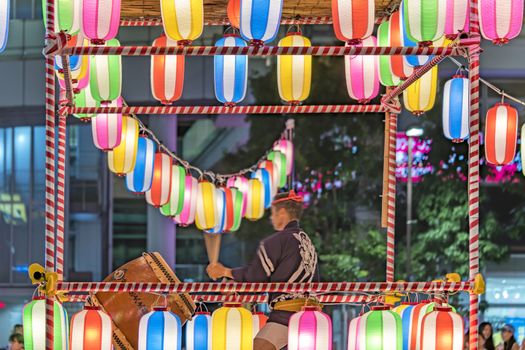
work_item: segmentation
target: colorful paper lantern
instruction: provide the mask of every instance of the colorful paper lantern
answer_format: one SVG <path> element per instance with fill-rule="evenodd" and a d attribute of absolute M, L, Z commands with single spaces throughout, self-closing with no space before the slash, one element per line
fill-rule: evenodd
<path fill-rule="evenodd" d="M 238 230 L 242 219 L 243 203 L 243 196 L 242 192 L 238 189 L 234 187 L 231 188 L 227 187 L 223 189 L 225 194 L 226 206 L 226 220 L 225 224 L 224 231 L 229 232 L 234 232 Z"/>
<path fill-rule="evenodd" d="M 355 56 L 346 55 L 345 58 L 345 71 L 347 90 L 350 97 L 360 103 L 367 103 L 378 95 L 379 89 L 378 56 L 353 55 Z M 369 47 L 373 47 L 377 46 L 377 41 L 375 37 L 371 36 L 362 41 L 362 43 L 358 46 Z"/>
<path fill-rule="evenodd" d="M 89 84 L 90 78 L 90 65 L 89 56 L 82 56 L 80 60 L 80 66 L 77 70 L 72 70 L 70 75 L 71 83 L 71 87 L 74 93 L 77 94 L 81 91 L 85 89 Z M 65 90 L 66 88 L 66 84 L 64 74 L 59 71 L 56 72 L 60 87 Z"/>
<path fill-rule="evenodd" d="M 239 28 L 242 36 L 245 40 L 249 41 L 251 45 L 262 46 L 264 43 L 272 41 L 277 36 L 281 20 L 283 0 L 241 0 L 240 20 L 240 24 Z"/>
<path fill-rule="evenodd" d="M 414 0 L 403 0 L 404 24 L 406 32 L 411 40 L 417 42 L 423 46 L 430 46 L 435 41 L 439 39 L 444 35 L 445 23 L 447 13 L 446 9 L 447 1 L 443 0 L 428 0 L 424 1 Z"/>
<path fill-rule="evenodd" d="M 420 303 L 413 306 L 410 311 L 410 320 L 409 341 L 408 345 L 409 349 L 417 350 L 421 350 L 421 332 L 423 319 L 425 315 L 433 311 L 436 304 L 429 300 L 425 300 Z"/>
<path fill-rule="evenodd" d="M 231 188 L 233 187 L 238 189 L 242 194 L 243 203 L 242 208 L 242 214 L 243 218 L 246 212 L 247 200 L 248 183 L 248 179 L 243 176 L 236 176 L 229 178 L 227 182 L 227 186 Z"/>
<path fill-rule="evenodd" d="M 216 222 L 215 226 L 210 229 L 206 231 L 206 233 L 219 234 L 224 232 L 226 223 L 226 196 L 223 188 L 215 188 L 216 195 L 215 196 L 215 201 L 214 205 Z"/>
<path fill-rule="evenodd" d="M 84 44 L 85 40 L 82 34 L 78 34 L 80 35 L 75 35 L 70 37 L 67 43 L 66 47 L 86 46 Z M 82 64 L 81 56 L 75 55 L 70 55 L 69 58 L 69 63 L 70 71 L 75 71 L 81 68 Z M 63 74 L 63 69 L 62 56 L 57 54 L 54 58 L 55 62 L 55 72 Z M 60 75 L 56 75 L 63 79 L 63 75 Z M 85 56 L 88 57 L 90 56 Z"/>
<path fill-rule="evenodd" d="M 79 31 L 80 27 L 80 19 L 81 9 L 80 9 L 82 2 L 81 0 L 57 0 L 54 4 L 55 11 L 54 12 L 54 32 L 58 32 L 63 31 L 71 35 L 75 34 Z M 47 13 L 46 2 L 42 0 L 42 15 L 45 28 L 47 29 Z"/>
<path fill-rule="evenodd" d="M 280 174 L 279 175 L 278 188 L 282 188 L 286 186 L 287 180 L 287 162 L 285 154 L 279 151 L 270 151 L 268 154 L 267 159 L 273 162 L 277 169 L 279 169 Z"/>
<path fill-rule="evenodd" d="M 212 313 L 212 350 L 229 350 L 233 349 L 242 350 L 251 350 L 253 346 L 253 335 L 252 316 L 250 312 L 239 304 L 226 304 Z"/>
<path fill-rule="evenodd" d="M 216 188 L 211 182 L 203 180 L 198 183 L 195 221 L 197 228 L 201 230 L 209 230 L 216 226 L 218 220 L 216 216 L 215 204 L 217 203 L 216 196 Z"/>
<path fill-rule="evenodd" d="M 493 44 L 501 45 L 505 44 L 520 34 L 523 22 L 523 16 L 524 0 L 479 0 L 478 3 L 480 30 L 483 37 L 488 40 L 492 40 Z"/>
<path fill-rule="evenodd" d="M 172 179 L 172 158 L 168 155 L 162 152 L 157 152 L 155 155 L 152 182 L 151 187 L 145 194 L 146 201 L 151 205 L 159 208 L 169 202 L 170 198 Z"/>
<path fill-rule="evenodd" d="M 257 178 L 253 178 L 248 181 L 247 198 L 247 205 L 246 209 L 245 218 L 253 221 L 258 220 L 263 217 L 264 213 L 265 205 L 265 191 L 263 183 Z"/>
<path fill-rule="evenodd" d="M 0 53 L 4 51 L 7 44 L 9 30 L 10 8 L 10 0 L 2 0 L 0 3 Z"/>
<path fill-rule="evenodd" d="M 195 214 L 197 198 L 197 194 L 198 182 L 195 178 L 190 175 L 186 175 L 185 177 L 184 200 L 182 209 L 180 213 L 174 217 L 174 221 L 178 224 L 182 226 L 187 226 L 193 223 L 195 219 Z"/>
<path fill-rule="evenodd" d="M 448 307 L 436 307 L 434 311 L 428 314 L 423 318 L 421 330 L 422 334 L 421 350 L 462 350 L 464 347 L 464 325 L 463 318 L 458 314 L 452 311 L 452 308 Z"/>
<path fill-rule="evenodd" d="M 115 55 L 93 55 L 90 59 L 90 85 L 91 93 L 94 99 L 101 102 L 106 102 L 116 100 L 121 94 L 122 81 L 121 62 L 121 56 Z M 112 39 L 106 42 L 105 47 L 111 47 L 120 46 L 118 39 Z"/>
<path fill-rule="evenodd" d="M 359 320 L 358 337 L 358 345 L 356 349 L 363 350 L 382 350 L 387 349 L 398 350 L 402 350 L 402 332 L 401 317 L 393 311 L 391 311 L 389 306 L 374 306 L 371 311 L 363 315 Z M 350 347 L 349 350 L 354 348 Z"/>
<path fill-rule="evenodd" d="M 112 323 L 109 315 L 96 306 L 84 306 L 84 310 L 74 314 L 71 320 L 70 333 L 70 350 L 89 350 L 93 349 L 102 350 L 112 350 Z"/>
<path fill-rule="evenodd" d="M 105 113 L 103 114 L 98 114 L 91 119 L 93 141 L 96 147 L 104 151 L 108 151 L 118 146 L 121 142 L 122 128 L 122 114 L 118 113 L 114 114 Z M 122 99 L 120 98 L 111 103 L 102 103 L 101 107 L 122 107 Z"/>
<path fill-rule="evenodd" d="M 262 182 L 263 187 L 264 199 L 264 208 L 270 208 L 273 197 L 272 188 L 272 182 L 271 177 L 269 173 L 266 169 L 258 169 L 252 173 L 252 178 L 255 178 Z"/>
<path fill-rule="evenodd" d="M 42 350 L 46 348 L 46 322 L 45 301 L 43 297 L 37 297 L 23 307 L 23 321 L 24 343 L 24 349 L 31 350 Z M 56 301 L 54 303 L 54 341 L 53 346 L 55 350 L 68 350 L 68 319 L 67 314 L 60 303 Z"/>
<path fill-rule="evenodd" d="M 434 57 L 433 55 L 405 55 L 404 58 L 408 65 L 415 68 L 424 65 Z M 430 46 L 435 47 L 445 47 L 450 44 L 450 40 L 449 40 L 444 36 L 439 39 L 433 42 L 432 42 Z M 406 47 L 419 47 L 418 43 L 410 39 L 405 30 L 404 34 L 403 45 Z M 401 12 L 401 21 L 403 21 L 403 12 Z"/>
<path fill-rule="evenodd" d="M 470 0 L 446 0 L 446 13 L 445 26 L 444 33 L 447 38 L 453 40 L 460 34 L 469 32 L 470 14 Z"/>
<path fill-rule="evenodd" d="M 172 217 L 181 213 L 184 205 L 185 187 L 186 176 L 186 172 L 185 168 L 179 165 L 173 165 L 172 168 L 171 185 L 171 189 L 170 198 L 167 204 L 163 205 L 160 210 L 163 215 Z"/>
<path fill-rule="evenodd" d="M 247 81 L 248 63 L 248 58 L 244 55 L 219 55 L 214 57 L 214 84 L 216 99 L 228 106 L 232 106 L 242 101 L 246 94 Z M 242 47 L 246 46 L 246 42 L 236 35 L 226 35 L 217 41 L 215 46 L 223 47 Z"/>
<path fill-rule="evenodd" d="M 82 30 L 85 36 L 95 45 L 101 45 L 108 41 L 114 39 L 117 35 L 120 23 L 121 0 L 82 0 Z"/>
<path fill-rule="evenodd" d="M 239 0 L 229 0 L 228 3 L 227 8 L 227 12 L 228 20 L 230 21 L 230 25 L 235 28 L 239 29 L 240 23 L 240 17 L 241 1 Z"/>
<path fill-rule="evenodd" d="M 387 55 L 379 55 L 379 79 L 380 83 L 384 86 L 396 86 L 400 83 L 400 79 L 393 72 L 391 56 Z M 390 32 L 389 28 L 390 24 L 388 20 L 379 25 L 377 34 L 378 40 L 378 45 L 382 47 L 386 47 L 390 45 L 391 41 L 390 36 Z"/>
<path fill-rule="evenodd" d="M 402 350 L 410 350 L 409 346 L 410 342 L 412 329 L 411 325 L 412 319 L 412 312 L 414 307 L 417 303 L 403 303 L 391 310 L 398 314 L 401 318 L 403 345 Z"/>
<path fill-rule="evenodd" d="M 184 84 L 185 66 L 185 57 L 182 55 L 153 55 L 151 58 L 151 68 L 150 72 L 151 76 L 151 89 L 154 98 L 166 106 L 181 98 Z M 153 47 L 173 47 L 177 46 L 177 42 L 163 35 L 162 35 L 153 42 Z"/>
<path fill-rule="evenodd" d="M 359 343 L 359 331 L 361 319 L 360 315 L 359 317 L 353 318 L 350 323 L 348 329 L 348 337 L 347 350 L 354 350 L 358 349 Z"/>
<path fill-rule="evenodd" d="M 91 90 L 89 86 L 89 81 L 87 86 L 78 93 L 74 95 L 75 103 L 76 107 L 100 107 L 100 102 L 94 99 L 91 94 Z M 96 115 L 94 112 L 89 114 L 72 114 L 74 116 L 81 119 L 88 120 Z"/>
<path fill-rule="evenodd" d="M 132 171 L 135 165 L 139 131 L 139 125 L 137 120 L 128 116 L 122 116 L 122 128 L 120 144 L 111 151 L 108 152 L 108 166 L 110 170 L 120 176 L 122 176 Z"/>
<path fill-rule="evenodd" d="M 161 11 L 164 29 L 164 31 L 169 38 L 178 42 L 179 45 L 187 45 L 201 36 L 204 22 L 203 0 L 161 0 Z"/>
<path fill-rule="evenodd" d="M 185 326 L 186 336 L 186 350 L 212 350 L 212 318 L 208 312 L 196 312 L 193 318 L 187 322 Z"/>
<path fill-rule="evenodd" d="M 324 313 L 317 307 L 308 307 L 303 307 L 303 310 L 292 315 L 289 321 L 288 332 L 288 350 L 332 350 L 332 323 L 330 317 Z"/>
<path fill-rule="evenodd" d="M 138 344 L 138 350 L 180 350 L 182 346 L 182 327 L 181 322 L 178 316 L 170 311 L 166 308 L 159 308 L 155 307 L 154 310 L 141 317 L 139 325 Z"/>
<path fill-rule="evenodd" d="M 273 146 L 273 150 L 279 151 L 285 154 L 286 160 L 286 172 L 287 176 L 291 176 L 294 166 L 294 147 L 292 142 L 288 140 L 284 139 L 279 139 L 281 140 L 276 141 Z"/>
<path fill-rule="evenodd" d="M 126 175 L 126 186 L 129 191 L 137 193 L 142 193 L 147 191 L 151 188 L 152 182 L 155 157 L 155 153 L 157 148 L 154 142 L 146 137 L 140 136 L 138 140 L 137 151 L 134 170 Z"/>
<path fill-rule="evenodd" d="M 391 16 L 388 22 L 389 24 L 388 30 L 389 36 L 390 41 L 388 46 L 395 47 L 403 47 L 405 44 L 404 36 L 405 38 L 405 27 L 403 22 L 401 18 L 401 11 L 395 11 Z M 400 79 L 404 80 L 410 76 L 413 72 L 413 67 L 410 66 L 402 55 L 391 55 L 390 57 L 391 63 L 392 73 Z"/>
<path fill-rule="evenodd" d="M 443 129 L 444 136 L 454 142 L 461 142 L 465 140 L 469 137 L 469 127 L 470 85 L 469 80 L 465 75 L 459 74 L 446 82 L 444 86 L 443 99 L 443 111 L 442 115 Z"/>
<path fill-rule="evenodd" d="M 279 94 L 281 99 L 293 105 L 297 104 L 306 99 L 310 92 L 311 82 L 312 59 L 311 55 L 278 55 L 277 62 L 278 84 Z M 279 41 L 278 47 L 310 47 L 311 43 L 309 39 L 301 35 L 301 32 L 289 32 L 287 36 Z"/>
<path fill-rule="evenodd" d="M 517 110 L 508 104 L 502 102 L 495 105 L 487 111 L 485 126 L 485 156 L 488 163 L 496 165 L 504 165 L 510 163 L 514 158 L 516 151 L 518 124 L 518 114 Z"/>
<path fill-rule="evenodd" d="M 280 168 L 272 161 L 268 160 L 264 160 L 258 164 L 258 168 L 266 170 L 270 176 L 270 180 L 271 198 L 275 197 L 277 193 L 279 188 L 280 176 Z"/>
<path fill-rule="evenodd" d="M 266 325 L 268 318 L 263 312 L 254 312 L 252 314 L 253 334 L 253 338 L 255 338 L 259 331 Z"/>
<path fill-rule="evenodd" d="M 375 22 L 375 0 L 332 0 L 332 14 L 334 31 L 337 39 L 344 41 L 351 45 L 355 45 L 359 43 L 364 39 L 372 35 Z"/>
<path fill-rule="evenodd" d="M 434 66 L 431 70 L 426 73 L 406 89 L 403 94 L 403 100 L 405 108 L 409 111 L 418 116 L 432 109 L 434 105 L 436 96 L 438 75 L 438 67 Z"/>

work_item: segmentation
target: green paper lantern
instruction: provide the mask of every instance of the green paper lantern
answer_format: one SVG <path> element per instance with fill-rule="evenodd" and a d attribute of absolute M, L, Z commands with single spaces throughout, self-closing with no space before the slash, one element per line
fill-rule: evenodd
<path fill-rule="evenodd" d="M 234 232 L 238 230 L 240 226 L 242 218 L 243 206 L 243 193 L 239 189 L 235 188 L 225 188 L 226 198 L 226 220 L 225 231 Z"/>
<path fill-rule="evenodd" d="M 390 306 L 378 306 L 372 307 L 372 311 L 362 315 L 359 324 L 358 336 L 359 348 L 361 350 L 381 350 L 385 349 L 402 350 L 402 324 L 401 317 L 396 313 L 390 310 Z"/>
<path fill-rule="evenodd" d="M 447 1 L 441 0 L 427 0 L 423 1 L 419 0 L 403 0 L 402 8 L 405 31 L 411 41 L 418 42 L 424 46 L 430 46 L 435 41 L 441 38 L 444 34 L 447 12 L 446 7 Z"/>
<path fill-rule="evenodd" d="M 268 155 L 267 159 L 273 161 L 276 165 L 279 170 L 280 174 L 278 187 L 281 188 L 285 187 L 287 182 L 287 178 L 286 169 L 287 171 L 286 157 L 283 152 L 277 151 L 271 151 Z"/>
<path fill-rule="evenodd" d="M 86 88 L 81 90 L 79 93 L 74 96 L 75 102 L 75 106 L 80 108 L 83 107 L 100 107 L 100 102 L 94 99 L 91 93 L 91 90 L 89 84 Z M 76 117 L 82 119 L 88 119 L 97 115 L 93 113 L 91 114 L 72 114 Z"/>
<path fill-rule="evenodd" d="M 46 350 L 46 300 L 42 297 L 37 297 L 25 305 L 23 311 L 24 350 Z M 67 314 L 60 303 L 56 301 L 54 303 L 54 350 L 68 350 L 68 319 Z"/>
<path fill-rule="evenodd" d="M 399 85 L 400 81 L 398 77 L 393 74 L 391 63 L 391 57 L 387 55 L 379 55 L 379 79 L 381 84 L 388 87 L 395 86 Z M 377 36 L 378 40 L 378 46 L 385 47 L 391 46 L 390 45 L 389 21 L 384 21 L 378 28 Z"/>
<path fill-rule="evenodd" d="M 121 56 L 115 55 L 92 55 L 90 61 L 90 87 L 91 93 L 94 99 L 100 102 L 108 102 L 116 100 L 121 95 L 122 81 L 122 73 Z M 121 45 L 117 39 L 112 39 L 107 41 L 104 46 L 111 47 L 116 47 Z"/>
<path fill-rule="evenodd" d="M 55 0 L 55 17 L 54 32 L 58 32 L 62 31 L 66 32 L 71 35 L 78 33 L 80 29 L 80 20 L 81 12 L 82 0 Z M 46 1 L 42 1 L 42 10 L 44 26 L 47 28 L 47 18 Z"/>
<path fill-rule="evenodd" d="M 170 198 L 167 204 L 163 205 L 160 209 L 161 213 L 166 216 L 175 216 L 181 213 L 183 208 L 184 203 L 185 185 L 185 181 L 186 173 L 185 168 L 179 165 L 173 165 L 172 168 L 171 189 Z"/>

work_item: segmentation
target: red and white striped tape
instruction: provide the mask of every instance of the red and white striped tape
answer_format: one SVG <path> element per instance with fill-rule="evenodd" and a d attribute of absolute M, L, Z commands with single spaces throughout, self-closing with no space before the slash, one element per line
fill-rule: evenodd
<path fill-rule="evenodd" d="M 332 18 L 329 16 L 320 16 L 316 17 L 287 18 L 281 19 L 281 25 L 290 25 L 294 24 L 309 25 L 332 24 Z M 125 18 L 120 21 L 120 26 L 132 27 L 153 26 L 162 26 L 162 18 L 145 18 L 137 19 L 129 18 Z M 221 20 L 205 21 L 203 25 L 210 26 L 226 26 L 230 25 L 229 19 L 225 18 Z"/>
<path fill-rule="evenodd" d="M 56 205 L 57 212 L 56 215 L 56 227 L 57 231 L 56 236 L 56 270 L 60 280 L 63 280 L 64 270 L 64 257 L 65 213 L 65 172 L 66 164 L 65 166 L 66 158 L 66 121 L 67 115 L 63 115 L 59 115 L 58 132 L 57 168 L 57 182 Z"/>
<path fill-rule="evenodd" d="M 396 163 L 396 150 L 397 128 L 397 114 L 389 114 L 386 119 L 389 125 L 388 156 L 388 180 L 387 203 L 387 238 L 386 271 L 386 282 L 394 282 L 395 264 L 395 215 L 396 193 L 396 179 L 395 175 Z"/>

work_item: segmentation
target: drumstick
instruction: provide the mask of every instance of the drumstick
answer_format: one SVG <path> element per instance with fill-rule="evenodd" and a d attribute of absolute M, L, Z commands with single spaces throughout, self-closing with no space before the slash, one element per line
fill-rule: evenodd
<path fill-rule="evenodd" d="M 220 247 L 221 243 L 221 234 L 212 234 L 204 233 L 204 239 L 208 257 L 210 264 L 219 262 Z"/>

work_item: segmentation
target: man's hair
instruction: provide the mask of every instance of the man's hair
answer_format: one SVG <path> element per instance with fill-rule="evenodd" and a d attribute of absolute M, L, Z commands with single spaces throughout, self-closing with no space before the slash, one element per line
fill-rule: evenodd
<path fill-rule="evenodd" d="M 17 333 L 13 333 L 15 334 L 11 334 L 9 338 L 9 342 L 15 342 L 15 341 L 19 343 L 20 344 L 24 344 L 24 339 L 22 335 Z"/>
<path fill-rule="evenodd" d="M 278 201 L 272 205 L 278 210 L 282 208 L 286 210 L 290 217 L 297 220 L 301 219 L 303 211 L 303 203 L 291 200 L 285 200 L 285 198 L 288 198 L 290 194 L 289 192 L 284 192 L 276 195 L 273 201 Z"/>

